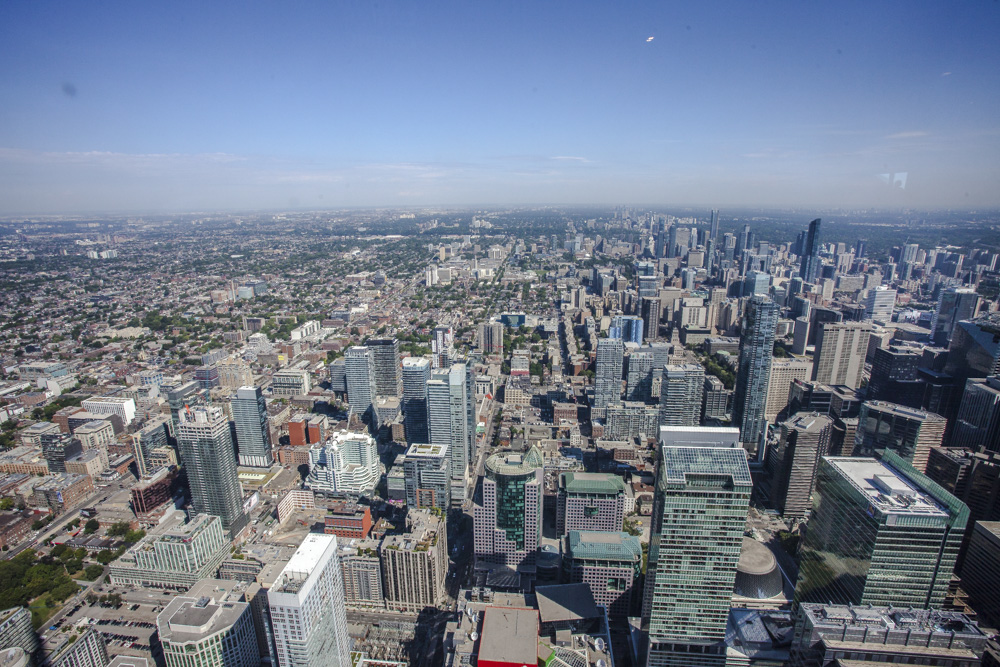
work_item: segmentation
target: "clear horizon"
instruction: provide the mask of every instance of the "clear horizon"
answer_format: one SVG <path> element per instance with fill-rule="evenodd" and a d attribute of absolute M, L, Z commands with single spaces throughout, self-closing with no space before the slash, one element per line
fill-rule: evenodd
<path fill-rule="evenodd" d="M 1000 207 L 1000 93 L 996 73 L 1000 67 L 1000 5 L 838 3 L 814 7 L 790 2 L 718 3 L 683 8 L 643 2 L 627 9 L 575 3 L 522 4 L 453 2 L 311 5 L 290 10 L 270 4 L 149 6 L 118 2 L 90 6 L 14 2 L 0 6 L 0 53 L 8 66 L 0 72 L 0 216 L 408 208 L 466 208 L 480 206 L 612 206 L 627 202 L 676 201 L 672 208 L 896 210 L 989 209 Z"/>

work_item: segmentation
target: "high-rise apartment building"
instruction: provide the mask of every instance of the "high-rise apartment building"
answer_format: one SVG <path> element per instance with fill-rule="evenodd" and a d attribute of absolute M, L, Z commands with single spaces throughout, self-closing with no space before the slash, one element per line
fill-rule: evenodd
<path fill-rule="evenodd" d="M 489 457 L 485 464 L 485 470 L 473 509 L 474 523 L 474 549 L 477 565 L 500 565 L 534 572 L 542 528 L 543 458 L 538 450 L 533 447 L 524 453 L 499 452 Z"/>
<path fill-rule="evenodd" d="M 719 209 L 712 209 L 710 216 L 710 224 L 709 239 L 715 239 L 718 237 L 719 225 Z"/>
<path fill-rule="evenodd" d="M 447 511 L 451 505 L 451 462 L 448 452 L 448 445 L 423 444 L 415 443 L 407 449 L 403 463 L 405 485 L 406 503 L 409 508 L 438 508 Z"/>
<path fill-rule="evenodd" d="M 338 549 L 338 559 L 341 565 L 346 604 L 352 607 L 381 609 L 385 607 L 385 596 L 382 583 L 381 559 L 378 554 L 379 541 L 374 539 L 342 541 Z"/>
<path fill-rule="evenodd" d="M 969 514 L 966 506 L 894 453 L 886 450 L 881 460 L 857 457 L 823 457 L 820 461 L 813 497 L 813 510 L 801 549 L 801 563 L 795 596 L 797 602 L 939 608 L 944 602 Z"/>
<path fill-rule="evenodd" d="M 647 341 L 656 341 L 659 337 L 659 326 L 661 318 L 661 302 L 659 298 L 651 297 L 642 297 L 640 306 L 643 325 L 643 338 Z"/>
<path fill-rule="evenodd" d="M 28 659 L 27 665 L 33 665 L 35 656 L 40 658 L 41 644 L 32 624 L 31 611 L 25 607 L 14 607 L 0 612 L 0 645 L 4 650 L 17 647 L 23 650 Z"/>
<path fill-rule="evenodd" d="M 860 322 L 824 323 L 820 328 L 817 336 L 812 379 L 825 384 L 836 385 L 845 385 L 855 389 L 861 386 L 862 378 L 872 326 L 868 323 Z"/>
<path fill-rule="evenodd" d="M 403 393 L 402 402 L 406 440 L 408 444 L 428 442 L 429 438 L 427 423 L 427 383 L 431 378 L 431 368 L 430 361 L 425 358 L 410 358 L 403 359 L 402 370 Z"/>
<path fill-rule="evenodd" d="M 660 389 L 660 424 L 675 426 L 696 426 L 700 424 L 705 376 L 704 367 L 699 364 L 688 363 L 686 364 L 667 364 L 663 371 Z"/>
<path fill-rule="evenodd" d="M 347 624 L 342 573 L 337 556 L 337 538 L 332 535 L 309 533 L 305 538 L 272 585 L 267 594 L 274 642 L 279 667 L 351 667 L 351 644 Z"/>
<path fill-rule="evenodd" d="M 570 530 L 601 531 L 620 531 L 623 525 L 625 501 L 625 489 L 623 479 L 616 474 L 576 472 L 564 472 L 559 475 L 557 498 L 556 531 L 564 537 Z"/>
<path fill-rule="evenodd" d="M 372 366 L 374 374 L 376 396 L 385 396 L 400 397 L 402 389 L 400 367 L 399 344 L 397 338 L 375 338 L 367 340 L 366 345 L 372 352 Z"/>
<path fill-rule="evenodd" d="M 777 417 L 788 405 L 791 385 L 796 380 L 807 381 L 812 371 L 812 362 L 796 359 L 775 359 L 772 363 L 765 407 L 765 419 L 770 422 L 774 421 Z"/>
<path fill-rule="evenodd" d="M 781 423 L 778 444 L 768 454 L 768 467 L 771 475 L 770 496 L 772 507 L 786 518 L 804 518 L 807 512 L 811 511 L 811 495 L 820 458 L 828 454 L 833 430 L 833 418 L 815 413 L 798 413 Z"/>
<path fill-rule="evenodd" d="M 374 402 L 377 395 L 377 389 L 375 377 L 374 354 L 370 347 L 360 346 L 352 346 L 345 353 L 345 371 L 348 399 L 351 414 L 356 414 L 365 419 L 370 410 L 374 414 Z"/>
<path fill-rule="evenodd" d="M 598 340 L 596 358 L 596 368 L 594 398 L 594 407 L 597 412 L 595 416 L 599 418 L 603 416 L 603 411 L 608 405 L 617 404 L 621 399 L 621 384 L 623 376 L 624 345 L 621 340 L 608 338 Z"/>
<path fill-rule="evenodd" d="M 503 354 L 503 341 L 504 327 L 502 323 L 498 322 L 484 322 L 479 325 L 478 332 L 478 339 L 480 348 L 484 354 L 488 355 Z"/>
<path fill-rule="evenodd" d="M 743 446 L 750 451 L 755 451 L 765 427 L 765 417 L 766 401 L 779 308 L 776 303 L 767 298 L 758 295 L 750 298 L 747 303 L 739 354 L 738 370 L 734 394 L 733 421 L 740 429 Z"/>
<path fill-rule="evenodd" d="M 610 617 L 624 618 L 632 613 L 632 609 L 639 597 L 638 583 L 643 551 L 638 537 L 619 531 L 587 531 L 571 530 L 563 538 L 563 565 L 564 579 L 570 583 L 587 583 L 597 604 L 604 605 Z"/>
<path fill-rule="evenodd" d="M 107 643 L 102 633 L 93 627 L 88 627 L 76 641 L 66 642 L 46 657 L 45 664 L 52 667 L 104 667 L 109 664 L 110 660 L 107 648 Z"/>
<path fill-rule="evenodd" d="M 380 464 L 376 442 L 369 434 L 357 432 L 341 431 L 331 435 L 325 442 L 311 447 L 309 451 L 310 469 L 306 482 L 307 486 L 314 491 L 322 493 L 364 493 L 372 490 L 377 486 L 380 479 Z"/>
<path fill-rule="evenodd" d="M 235 427 L 240 465 L 252 467 L 268 467 L 274 463 L 271 444 L 269 419 L 265 400 L 259 387 L 246 386 L 238 388 L 235 396 L 231 402 L 231 410 Z"/>
<path fill-rule="evenodd" d="M 243 496 L 237 473 L 237 464 L 230 432 L 229 423 L 222 408 L 217 406 L 199 406 L 181 411 L 177 436 L 178 446 L 188 479 L 188 483 L 192 498 L 192 506 L 196 512 L 218 516 L 222 520 L 224 529 L 234 537 L 240 534 L 247 525 L 248 518 L 243 509 Z"/>
<path fill-rule="evenodd" d="M 452 501 L 458 504 L 465 501 L 469 467 L 475 453 L 475 414 L 474 381 L 470 367 L 464 363 L 457 363 L 446 369 L 433 372 L 431 380 L 427 382 L 428 429 L 429 443 L 446 446 L 451 461 Z"/>
<path fill-rule="evenodd" d="M 380 546 L 386 604 L 390 609 L 408 612 L 419 612 L 428 607 L 436 607 L 445 596 L 445 583 L 448 567 L 447 531 L 444 520 L 426 510 L 418 511 L 411 510 L 407 516 L 407 533 L 400 535 L 387 535 Z"/>
<path fill-rule="evenodd" d="M 722 666 L 726 664 L 725 635 L 752 487 L 746 453 L 738 447 L 716 447 L 708 446 L 674 447 L 663 446 L 657 469 L 642 621 L 649 638 L 647 665 L 651 667 L 695 667 Z"/>
<path fill-rule="evenodd" d="M 632 350 L 626 357 L 626 363 L 627 367 L 625 401 L 646 401 L 651 397 L 654 356 L 651 352 L 640 349 Z"/>
<path fill-rule="evenodd" d="M 854 445 L 854 456 L 878 456 L 887 450 L 895 452 L 922 473 L 926 468 L 930 448 L 942 445 L 947 422 L 945 418 L 937 414 L 883 401 L 866 401 L 861 407 Z"/>

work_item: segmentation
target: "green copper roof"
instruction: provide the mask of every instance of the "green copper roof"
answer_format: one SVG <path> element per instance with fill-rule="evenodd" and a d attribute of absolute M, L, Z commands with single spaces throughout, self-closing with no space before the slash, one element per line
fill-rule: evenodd
<path fill-rule="evenodd" d="M 594 473 L 564 472 L 561 476 L 561 488 L 569 493 L 580 494 L 600 494 L 615 495 L 624 492 L 624 482 L 621 477 L 612 474 Z"/>
<path fill-rule="evenodd" d="M 623 532 L 580 531 L 570 530 L 566 539 L 566 554 L 575 559 L 623 561 L 634 561 L 642 558 L 642 552 L 641 545 L 638 537 Z"/>

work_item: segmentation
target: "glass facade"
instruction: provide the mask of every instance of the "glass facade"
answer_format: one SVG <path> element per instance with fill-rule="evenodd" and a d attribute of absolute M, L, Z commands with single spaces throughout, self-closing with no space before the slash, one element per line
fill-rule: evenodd
<path fill-rule="evenodd" d="M 777 304 L 764 296 L 756 295 L 749 300 L 740 344 L 738 370 L 734 396 L 733 416 L 735 425 L 739 425 L 743 446 L 750 451 L 755 451 L 765 424 L 764 418 L 775 336 L 779 310 Z"/>
<path fill-rule="evenodd" d="M 795 597 L 798 602 L 908 606 L 938 609 L 943 603 L 968 518 L 968 507 L 890 451 L 883 460 L 841 457 L 824 457 L 820 463 L 813 500 L 813 511 L 802 547 L 800 571 Z"/>
<path fill-rule="evenodd" d="M 725 664 L 724 639 L 748 510 L 752 484 L 744 450 L 700 447 L 664 447 L 657 475 L 642 624 L 648 627 L 650 640 L 649 665 Z"/>

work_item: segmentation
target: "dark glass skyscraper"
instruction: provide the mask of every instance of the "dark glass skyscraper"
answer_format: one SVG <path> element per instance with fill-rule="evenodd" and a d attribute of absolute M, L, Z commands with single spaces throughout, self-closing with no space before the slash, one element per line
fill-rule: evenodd
<path fill-rule="evenodd" d="M 403 360 L 402 371 L 402 382 L 403 386 L 402 405 L 406 439 L 409 444 L 418 443 L 423 444 L 429 442 L 427 414 L 427 383 L 431 378 L 431 368 L 430 361 L 425 358 L 409 357 Z"/>
<path fill-rule="evenodd" d="M 892 452 L 887 450 L 881 459 L 853 457 L 823 457 L 820 462 L 813 498 L 812 512 L 801 550 L 801 563 L 795 596 L 797 602 L 937 608 L 943 605 L 969 515 L 968 507 Z"/>
<path fill-rule="evenodd" d="M 815 219 L 809 223 L 809 229 L 804 241 L 804 245 L 800 262 L 800 275 L 806 282 L 814 283 L 819 279 L 821 262 L 820 264 L 819 250 L 820 228 L 821 219 Z"/>
<path fill-rule="evenodd" d="M 273 462 L 272 447 L 266 403 L 259 387 L 246 386 L 238 388 L 236 394 L 231 403 L 232 415 L 235 426 L 239 459 L 240 465 L 254 467 L 269 467 Z"/>
<path fill-rule="evenodd" d="M 773 348 L 779 311 L 778 305 L 766 297 L 756 294 L 747 303 L 742 336 L 740 340 L 738 372 L 734 394 L 734 423 L 740 428 L 741 442 L 748 451 L 754 452 L 764 428 L 767 391 L 770 378 Z"/>

